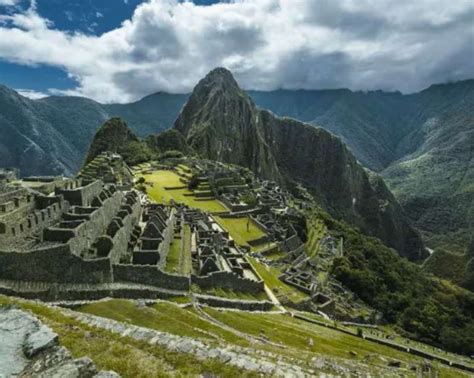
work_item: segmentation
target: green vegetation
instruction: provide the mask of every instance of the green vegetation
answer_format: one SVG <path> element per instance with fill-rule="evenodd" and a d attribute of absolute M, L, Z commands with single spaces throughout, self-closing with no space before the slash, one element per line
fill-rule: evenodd
<path fill-rule="evenodd" d="M 156 135 L 151 135 L 145 140 L 149 148 L 161 154 L 178 153 L 182 156 L 183 153 L 189 152 L 189 148 L 187 146 L 183 136 L 178 131 L 173 129 L 169 129 L 160 133 Z"/>
<path fill-rule="evenodd" d="M 287 315 L 271 314 L 262 314 L 240 313 L 220 311 L 210 308 L 204 310 L 214 318 L 243 332 L 257 336 L 265 335 L 273 342 L 282 344 L 290 348 L 287 353 L 298 351 L 298 358 L 307 358 L 316 354 L 327 355 L 356 360 L 375 365 L 383 364 L 382 359 L 396 359 L 407 365 L 414 363 L 420 363 L 423 359 L 357 337 L 346 334 L 321 326 L 296 319 Z M 467 375 L 438 365 L 441 376 L 452 377 Z"/>
<path fill-rule="evenodd" d="M 172 200 L 178 203 L 182 203 L 194 208 L 212 212 L 220 212 L 227 211 L 223 204 L 216 200 L 200 200 L 193 196 L 191 191 L 187 189 L 186 184 L 180 181 L 180 176 L 175 172 L 167 170 L 158 170 L 151 173 L 142 173 L 137 175 L 140 177 L 144 177 L 146 181 L 147 194 L 154 200 L 159 203 L 168 203 Z M 169 189 L 171 188 L 183 188 L 181 189 Z"/>
<path fill-rule="evenodd" d="M 306 245 L 308 252 L 309 257 L 314 257 L 318 252 L 321 239 L 325 236 L 326 232 L 326 227 L 324 223 L 321 219 L 317 218 L 311 218 L 307 227 L 308 229 L 308 239 Z"/>
<path fill-rule="evenodd" d="M 183 376 L 196 376 L 211 373 L 221 376 L 253 376 L 244 371 L 225 364 L 216 360 L 199 361 L 193 356 L 170 351 L 157 345 L 152 345 L 115 334 L 111 332 L 86 325 L 64 314 L 58 309 L 50 308 L 38 303 L 28 301 L 22 301 L 6 297 L 0 296 L 0 305 L 14 304 L 24 309 L 32 312 L 59 335 L 60 343 L 70 350 L 74 358 L 89 356 L 100 370 L 114 370 L 124 378 L 147 377 L 162 377 L 178 375 Z M 114 308 L 119 311 L 122 307 L 131 310 L 124 300 Z M 175 318 L 168 315 L 164 324 L 173 323 Z M 186 322 L 191 320 L 192 313 L 190 312 L 189 318 L 181 323 L 182 327 L 186 327 Z M 232 334 L 228 334 L 229 341 L 237 337 Z M 169 304 L 174 308 L 179 311 L 179 307 Z M 191 327 L 187 325 L 187 331 L 191 332 Z M 221 329 L 216 327 L 216 331 L 223 333 Z M 108 313 L 112 315 L 113 311 Z"/>
<path fill-rule="evenodd" d="M 425 275 L 420 267 L 402 258 L 393 250 L 388 248 L 378 239 L 366 236 L 344 223 L 336 221 L 324 212 L 318 210 L 318 215 L 324 222 L 330 233 L 337 238 L 344 237 L 344 257 L 335 259 L 332 272 L 336 278 L 353 291 L 365 302 L 383 313 L 386 320 L 401 327 L 413 338 L 440 346 L 446 349 L 459 353 L 470 355 L 474 354 L 474 294 Z"/>
<path fill-rule="evenodd" d="M 187 275 L 191 273 L 192 268 L 191 247 L 191 230 L 190 226 L 186 224 L 184 227 L 183 238 L 182 242 L 184 247 L 181 249 L 180 266 L 179 270 L 181 274 Z"/>
<path fill-rule="evenodd" d="M 178 273 L 179 265 L 180 267 L 181 250 L 182 246 L 181 245 L 181 239 L 175 238 L 171 242 L 169 251 L 166 259 L 165 270 L 168 272 L 174 273 Z"/>
<path fill-rule="evenodd" d="M 258 261 L 254 258 L 249 256 L 248 259 L 253 267 L 262 278 L 264 280 L 265 284 L 274 294 L 280 301 L 285 302 L 290 301 L 295 303 L 299 302 L 308 298 L 306 294 L 299 291 L 283 282 L 278 278 L 282 272 L 277 269 L 273 267 L 268 266 Z"/>
<path fill-rule="evenodd" d="M 245 293 L 231 290 L 227 290 L 219 288 L 215 288 L 207 290 L 203 290 L 196 286 L 193 286 L 193 291 L 199 293 L 225 298 L 231 299 L 252 300 L 256 301 L 257 300 L 261 301 L 264 300 L 269 300 L 268 296 L 264 292 L 256 294 Z"/>
<path fill-rule="evenodd" d="M 70 350 L 75 358 L 86 356 L 91 357 L 99 369 L 116 371 L 124 377 L 193 376 L 212 373 L 218 376 L 251 376 L 253 375 L 215 360 L 198 361 L 191 355 L 172 352 L 157 345 L 152 346 L 128 337 L 122 337 L 113 333 L 85 325 L 62 313 L 60 309 L 47 307 L 36 302 L 19 300 L 0 296 L 0 305 L 14 304 L 32 312 L 59 334 L 61 343 Z M 362 363 L 369 370 L 382 368 L 391 360 L 401 361 L 406 368 L 411 364 L 421 364 L 421 358 L 347 334 L 281 314 L 265 314 L 245 312 L 224 311 L 210 308 L 202 310 L 215 319 L 244 334 L 267 338 L 271 341 L 285 346 L 282 348 L 268 344 L 252 343 L 251 348 L 272 352 L 278 356 L 294 358 L 296 363 L 305 364 L 314 356 L 335 357 Z M 148 307 L 137 306 L 133 302 L 122 300 L 111 300 L 104 302 L 98 302 L 81 307 L 79 311 L 183 336 L 197 337 L 208 343 L 223 343 L 248 347 L 250 341 L 211 322 L 193 309 L 187 310 L 173 304 L 164 302 Z M 468 374 L 434 363 L 441 377 L 462 377 Z"/>
<path fill-rule="evenodd" d="M 92 314 L 112 319 L 162 331 L 171 333 L 177 335 L 205 339 L 217 340 L 222 339 L 228 342 L 245 342 L 243 340 L 231 333 L 203 319 L 192 310 L 187 310 L 170 303 L 158 303 L 150 307 L 138 307 L 132 302 L 125 300 L 111 300 L 104 302 L 98 302 L 80 307 L 78 311 Z"/>
<path fill-rule="evenodd" d="M 149 160 L 152 155 L 147 146 L 139 140 L 137 136 L 130 130 L 125 122 L 119 118 L 112 118 L 104 123 L 95 135 L 91 145 L 86 159 L 86 163 L 90 162 L 97 156 L 104 152 L 108 151 L 117 153 L 121 155 L 126 163 L 130 165 L 134 165 Z"/>
<path fill-rule="evenodd" d="M 236 243 L 242 246 L 248 246 L 248 241 L 258 239 L 266 235 L 249 217 L 235 218 L 225 218 L 216 216 L 215 219 L 217 223 L 227 231 L 229 232 L 230 236 L 234 239 Z"/>

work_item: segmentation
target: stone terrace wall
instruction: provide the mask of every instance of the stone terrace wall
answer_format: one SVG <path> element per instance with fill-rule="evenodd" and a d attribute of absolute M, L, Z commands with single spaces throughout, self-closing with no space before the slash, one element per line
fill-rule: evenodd
<path fill-rule="evenodd" d="M 112 273 L 110 259 L 84 260 L 72 254 L 68 245 L 59 245 L 26 252 L 0 252 L 0 278 L 9 280 L 66 283 L 103 283 L 112 282 Z"/>
<path fill-rule="evenodd" d="M 113 273 L 115 282 L 131 282 L 154 286 L 162 288 L 177 290 L 189 290 L 190 286 L 189 277 L 165 273 L 156 267 L 143 265 L 131 265 L 117 264 L 113 266 Z"/>
<path fill-rule="evenodd" d="M 164 240 L 160 243 L 159 250 L 160 256 L 159 267 L 163 268 L 166 263 L 167 257 L 170 249 L 170 245 L 174 236 L 175 215 L 173 212 L 166 221 L 166 228 L 163 233 Z"/>
<path fill-rule="evenodd" d="M 49 228 L 44 231 L 44 240 L 46 241 L 67 243 L 70 244 L 72 253 L 78 254 L 90 248 L 94 242 L 99 236 L 103 235 L 106 228 L 118 212 L 122 204 L 123 196 L 123 192 L 115 192 L 112 196 L 104 201 L 101 207 L 98 208 L 90 214 L 90 219 L 73 229 L 61 228 Z"/>
<path fill-rule="evenodd" d="M 38 209 L 34 208 L 34 201 L 31 199 L 29 204 L 25 205 L 25 211 L 15 211 L 8 214 L 0 220 L 0 247 L 12 246 L 23 243 L 27 237 L 40 233 L 44 229 L 59 221 L 62 214 L 68 209 L 68 203 L 63 200 L 62 196 L 52 197 L 45 197 L 41 196 L 39 200 L 42 208 Z"/>
<path fill-rule="evenodd" d="M 64 189 L 56 188 L 56 194 L 62 194 L 67 201 L 72 205 L 83 206 L 90 206 L 91 202 L 94 198 L 100 194 L 103 188 L 103 181 L 97 180 L 87 185 L 72 189 Z"/>
<path fill-rule="evenodd" d="M 266 301 L 256 301 L 236 300 L 224 298 L 217 297 L 213 296 L 201 295 L 196 294 L 195 296 L 198 302 L 211 306 L 215 307 L 230 308 L 242 310 L 247 311 L 269 311 L 273 308 L 273 303 Z"/>
<path fill-rule="evenodd" d="M 243 292 L 256 294 L 264 291 L 264 281 L 255 281 L 241 277 L 232 272 L 214 272 L 204 276 L 200 276 L 192 275 L 191 280 L 193 284 L 195 284 L 204 289 L 215 288 L 219 288 Z"/>
<path fill-rule="evenodd" d="M 113 264 L 120 262 L 120 258 L 127 255 L 128 249 L 128 244 L 131 238 L 132 232 L 135 226 L 139 221 L 141 214 L 142 207 L 138 198 L 137 197 L 137 201 L 133 204 L 130 205 L 132 212 L 122 219 L 123 226 L 121 227 L 111 239 L 113 243 L 113 246 L 109 254 L 110 259 Z"/>

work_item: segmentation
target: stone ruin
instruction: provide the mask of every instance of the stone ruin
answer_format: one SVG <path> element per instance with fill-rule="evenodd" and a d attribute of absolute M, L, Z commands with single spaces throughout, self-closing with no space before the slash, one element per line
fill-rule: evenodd
<path fill-rule="evenodd" d="M 103 152 L 83 167 L 77 176 L 85 182 L 91 182 L 97 179 L 101 180 L 105 183 L 115 184 L 119 187 L 126 187 L 131 188 L 133 181 L 133 174 L 131 170 L 124 161 L 121 155 L 110 152 Z"/>
<path fill-rule="evenodd" d="M 220 288 L 252 293 L 262 292 L 264 288 L 263 282 L 248 261 L 245 254 L 219 225 L 213 221 L 211 217 L 198 210 L 186 210 L 183 214 L 184 220 L 191 225 L 192 237 L 191 253 L 193 269 L 192 281 L 204 288 Z"/>
<path fill-rule="evenodd" d="M 190 293 L 191 283 L 207 289 L 214 287 L 254 293 L 264 291 L 263 281 L 259 279 L 241 252 L 222 230 L 217 231 L 209 216 L 180 206 L 168 206 L 149 203 L 148 198 L 140 192 L 97 180 L 90 182 L 79 179 L 48 181 L 48 185 L 54 186 L 54 190 L 46 195 L 28 187 L 11 187 L 0 194 L 0 293 L 28 298 L 36 298 L 48 301 L 69 300 L 88 300 L 106 297 L 137 298 L 163 298 Z M 184 223 L 188 223 L 193 231 L 193 257 L 202 262 L 189 276 L 166 273 L 164 269 L 174 235 L 181 233 Z M 210 248 L 215 264 L 203 258 Z"/>

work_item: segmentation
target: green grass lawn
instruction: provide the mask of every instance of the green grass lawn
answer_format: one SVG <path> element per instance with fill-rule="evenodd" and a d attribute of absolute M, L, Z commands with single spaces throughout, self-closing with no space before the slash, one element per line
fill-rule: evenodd
<path fill-rule="evenodd" d="M 30 311 L 58 334 L 60 344 L 68 348 L 74 358 L 90 357 L 100 370 L 113 370 L 125 378 L 143 377 L 194 376 L 212 373 L 217 376 L 256 376 L 237 368 L 228 365 L 217 360 L 210 360 L 200 361 L 191 355 L 171 351 L 158 345 L 152 345 L 126 337 L 122 337 L 111 332 L 86 325 L 68 316 L 64 315 L 57 309 L 47 307 L 41 304 L 30 301 L 21 301 L 0 295 L 0 306 L 12 304 L 25 310 Z M 231 333 L 229 337 L 237 337 Z M 168 322 L 173 323 L 171 317 Z M 173 308 L 178 307 L 170 304 Z"/>
<path fill-rule="evenodd" d="M 183 237 L 182 244 L 183 242 L 183 247 L 181 251 L 182 254 L 180 258 L 180 264 L 179 271 L 181 274 L 188 275 L 191 273 L 192 269 L 191 246 L 191 229 L 189 225 L 185 223 L 184 228 Z"/>
<path fill-rule="evenodd" d="M 77 310 L 79 311 L 113 319 L 118 321 L 125 322 L 178 335 L 211 340 L 223 339 L 229 342 L 245 342 L 244 340 L 233 334 L 203 319 L 192 310 L 184 309 L 176 305 L 169 303 L 158 303 L 150 307 L 142 307 L 138 308 L 133 302 L 125 300 L 112 300 L 104 302 L 98 302 L 82 306 Z"/>
<path fill-rule="evenodd" d="M 249 261 L 257 272 L 258 272 L 264 281 L 266 285 L 275 295 L 279 299 L 286 298 L 295 303 L 299 302 L 308 298 L 306 294 L 299 291 L 283 282 L 278 278 L 281 273 L 277 268 L 271 267 L 259 262 L 255 259 L 249 256 L 248 257 Z"/>
<path fill-rule="evenodd" d="M 304 353 L 314 353 L 363 361 L 369 364 L 380 365 L 387 364 L 380 359 L 381 356 L 386 360 L 396 359 L 408 365 L 412 363 L 421 363 L 423 359 L 358 337 L 349 335 L 321 326 L 305 322 L 287 315 L 273 314 L 241 313 L 221 311 L 211 308 L 206 308 L 205 311 L 214 318 L 243 332 L 257 336 L 264 335 L 272 341 L 300 351 Z M 460 372 L 448 368 L 435 363 L 440 370 L 440 376 L 453 377 L 465 375 Z M 311 346 L 309 342 L 310 337 L 313 341 Z M 351 352 L 357 352 L 354 356 Z M 369 360 L 368 356 L 374 358 Z"/>
<path fill-rule="evenodd" d="M 179 271 L 180 260 L 181 254 L 181 239 L 174 238 L 172 241 L 166 260 L 165 271 L 172 273 L 178 273 Z"/>
<path fill-rule="evenodd" d="M 187 189 L 178 189 L 168 190 L 164 188 L 182 187 L 186 185 L 180 181 L 180 177 L 176 172 L 165 170 L 157 170 L 150 174 L 139 174 L 138 177 L 145 177 L 146 183 L 151 185 L 145 185 L 147 192 L 151 199 L 152 199 L 159 203 L 169 203 L 171 199 L 178 203 L 183 203 L 191 207 L 211 212 L 220 212 L 227 211 L 226 207 L 217 200 L 211 200 L 199 201 L 193 196 L 189 196 L 185 195 L 193 193 Z"/>
<path fill-rule="evenodd" d="M 237 218 L 224 218 L 216 216 L 215 219 L 217 223 L 227 231 L 237 244 L 244 246 L 248 246 L 248 241 L 257 239 L 262 237 L 266 235 L 252 220 L 247 217 Z M 247 230 L 247 224 L 249 224 L 249 228 Z"/>
<path fill-rule="evenodd" d="M 216 376 L 252 376 L 243 371 L 216 360 L 199 361 L 191 355 L 172 352 L 158 345 L 152 345 L 89 326 L 61 313 L 61 309 L 48 307 L 40 303 L 15 299 L 0 295 L 0 306 L 11 304 L 32 312 L 59 335 L 60 343 L 70 350 L 74 358 L 90 356 L 100 370 L 113 370 L 125 377 L 198 376 L 211 373 Z M 293 318 L 289 315 L 226 311 L 206 307 L 204 311 L 215 319 L 241 332 L 255 336 L 265 335 L 271 341 L 286 346 L 282 348 L 273 345 L 252 343 L 251 347 L 260 350 L 266 350 L 305 363 L 315 356 L 340 357 L 357 361 L 369 366 L 385 367 L 391 359 L 402 361 L 407 366 L 412 363 L 421 364 L 421 358 L 347 334 Z M 197 337 L 208 343 L 221 342 L 249 347 L 249 341 L 210 322 L 202 317 L 193 309 L 188 310 L 171 303 L 159 303 L 151 307 L 138 307 L 132 302 L 124 300 L 110 300 L 82 306 L 79 311 L 184 336 Z M 437 368 L 440 377 L 467 377 L 467 374 L 436 363 L 431 364 Z M 415 376 L 407 370 L 403 370 L 404 376 Z"/>

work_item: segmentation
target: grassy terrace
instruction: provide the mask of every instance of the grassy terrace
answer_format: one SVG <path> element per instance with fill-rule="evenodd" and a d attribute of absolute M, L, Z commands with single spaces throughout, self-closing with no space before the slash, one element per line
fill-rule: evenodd
<path fill-rule="evenodd" d="M 216 216 L 215 219 L 218 224 L 222 227 L 229 232 L 230 236 L 234 239 L 237 244 L 244 246 L 248 246 L 248 241 L 254 240 L 262 237 L 266 235 L 252 220 L 247 217 L 237 218 L 224 218 Z M 247 229 L 247 225 L 250 227 Z"/>
<path fill-rule="evenodd" d="M 268 296 L 264 292 L 257 294 L 253 294 L 240 292 L 236 292 L 232 290 L 225 290 L 220 288 L 216 288 L 207 290 L 203 290 L 198 287 L 193 287 L 193 291 L 197 293 L 216 296 L 225 298 L 230 299 L 253 300 L 269 300 Z"/>
<path fill-rule="evenodd" d="M 254 376 L 244 371 L 227 365 L 216 360 L 200 361 L 190 355 L 173 352 L 156 345 L 151 345 L 126 337 L 122 337 L 111 332 L 91 327 L 65 315 L 58 309 L 49 308 L 36 302 L 18 300 L 0 295 L 0 305 L 15 305 L 33 313 L 58 334 L 61 345 L 69 349 L 74 358 L 89 356 L 100 370 L 114 370 L 124 378 L 147 377 L 194 376 L 212 373 L 219 376 Z M 136 315 L 124 301 L 114 304 L 105 302 L 106 307 L 110 306 L 118 310 L 122 317 L 124 311 L 130 311 L 128 321 L 133 324 L 141 314 L 139 310 Z M 173 316 L 163 317 L 163 324 L 180 324 L 182 329 L 187 321 L 179 320 L 179 315 L 175 315 L 179 309 L 176 305 L 169 304 Z M 228 334 L 230 341 L 234 334 Z M 191 311 L 188 316 L 192 317 Z M 222 332 L 219 327 L 218 332 Z"/>
<path fill-rule="evenodd" d="M 284 345 L 289 348 L 288 353 L 299 352 L 297 358 L 311 357 L 316 354 L 355 360 L 370 365 L 384 366 L 384 360 L 396 359 L 408 365 L 413 363 L 418 364 L 422 362 L 421 358 L 353 336 L 293 318 L 288 315 L 278 314 L 264 314 L 222 311 L 207 307 L 204 311 L 216 319 L 242 332 L 256 336 L 264 335 L 273 342 Z M 451 369 L 436 363 L 432 364 L 439 369 L 441 377 L 459 377 L 468 375 L 456 370 Z M 312 338 L 312 344 L 308 340 Z"/>
<path fill-rule="evenodd" d="M 186 224 L 184 225 L 183 240 L 183 247 L 181 250 L 180 263 L 180 267 L 179 272 L 186 275 L 190 274 L 192 269 L 191 248 L 191 230 L 190 226 Z"/>
<path fill-rule="evenodd" d="M 191 190 L 190 192 L 180 180 L 180 176 L 176 172 L 165 170 L 158 170 L 150 174 L 138 174 L 137 177 L 144 177 L 148 185 L 146 185 L 148 195 L 154 200 L 159 203 L 169 203 L 172 198 L 175 202 L 185 204 L 191 207 L 211 212 L 220 212 L 227 211 L 224 205 L 215 199 L 209 200 L 200 200 L 193 196 Z M 181 188 L 179 189 L 170 189 L 168 188 Z"/>
<path fill-rule="evenodd" d="M 309 228 L 308 240 L 306 244 L 308 252 L 311 257 L 315 256 L 319 250 L 320 241 L 325 235 L 327 230 L 325 225 L 323 221 L 317 218 L 313 218 L 309 220 L 308 230 Z"/>
<path fill-rule="evenodd" d="M 207 343 L 231 344 L 269 351 L 277 355 L 294 358 L 300 364 L 306 364 L 311 358 L 319 356 L 349 360 L 360 363 L 368 370 L 380 373 L 379 368 L 387 366 L 387 362 L 395 359 L 403 362 L 405 368 L 412 364 L 422 364 L 421 358 L 353 336 L 293 318 L 288 315 L 226 311 L 210 308 L 204 308 L 205 312 L 213 318 L 236 330 L 248 335 L 259 336 L 263 334 L 271 341 L 286 346 L 282 348 L 266 344 L 250 343 L 248 339 L 240 336 L 209 321 L 193 309 L 184 309 L 172 303 L 159 303 L 149 307 L 137 307 L 134 302 L 123 300 L 111 300 L 80 306 L 79 311 L 113 319 L 178 335 L 201 339 Z M 217 376 L 249 376 L 247 373 L 214 360 L 199 361 L 190 355 L 171 352 L 157 345 L 151 346 L 145 343 L 85 325 L 63 314 L 59 309 L 49 308 L 36 302 L 12 299 L 0 295 L 0 305 L 14 304 L 32 312 L 59 334 L 61 344 L 67 347 L 75 357 L 90 356 L 101 370 L 114 370 L 124 377 L 189 376 L 195 376 L 212 373 Z M 433 363 L 438 370 L 440 377 L 467 377 L 468 375 L 456 370 Z M 405 376 L 416 376 L 413 372 L 404 369 L 399 372 Z"/>
<path fill-rule="evenodd" d="M 245 340 L 203 319 L 192 309 L 188 310 L 172 304 L 164 303 L 159 303 L 149 307 L 143 307 L 139 308 L 132 302 L 124 300 L 111 300 L 106 302 L 99 302 L 83 306 L 78 309 L 79 311 L 96 315 L 149 328 L 171 333 L 177 335 L 209 340 L 224 340 L 231 343 L 245 343 Z"/>
<path fill-rule="evenodd" d="M 281 273 L 277 268 L 271 267 L 259 262 L 255 258 L 248 256 L 249 261 L 255 269 L 265 282 L 266 286 L 271 290 L 279 300 L 287 299 L 295 303 L 299 302 L 303 300 L 307 299 L 307 295 L 284 283 L 278 278 Z"/>
<path fill-rule="evenodd" d="M 166 260 L 165 271 L 172 273 L 179 273 L 179 269 L 181 254 L 181 250 L 182 246 L 181 239 L 179 239 L 175 237 L 170 245 L 170 249 L 167 256 Z"/>

